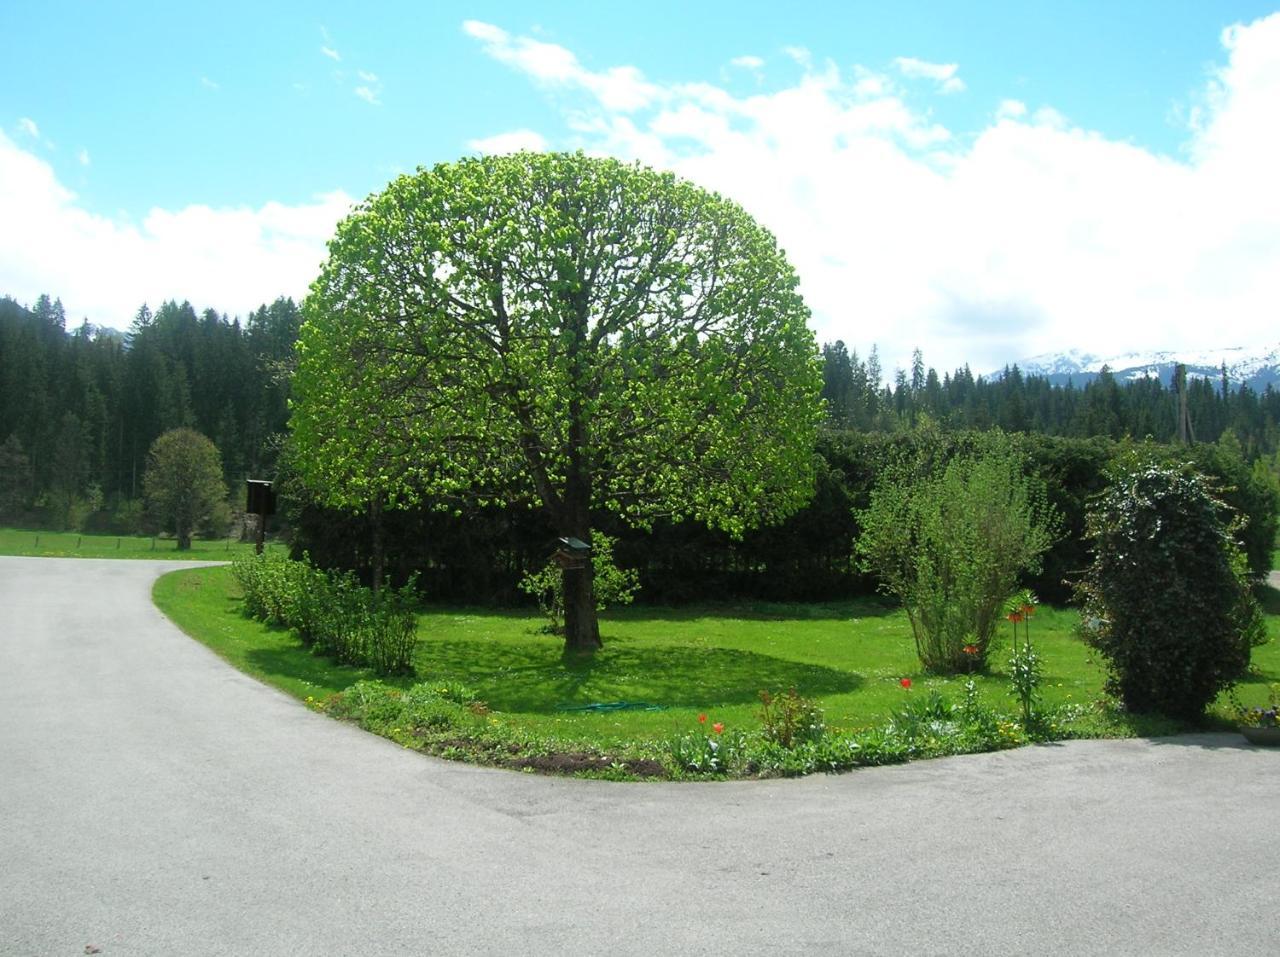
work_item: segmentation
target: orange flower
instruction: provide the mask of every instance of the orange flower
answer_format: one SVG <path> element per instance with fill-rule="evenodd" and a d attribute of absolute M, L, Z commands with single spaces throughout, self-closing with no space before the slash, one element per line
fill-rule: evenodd
<path fill-rule="evenodd" d="M 963 647 L 963 652 L 968 655 L 973 656 L 979 654 L 979 649 L 977 645 L 973 644 L 968 644 Z"/>
<path fill-rule="evenodd" d="M 704 713 L 700 713 L 697 718 L 698 722 L 702 724 L 705 724 L 707 720 L 707 715 Z"/>
<path fill-rule="evenodd" d="M 713 725 L 713 730 L 716 734 L 720 734 L 724 729 L 724 723 L 718 722 Z"/>
<path fill-rule="evenodd" d="M 1021 609 L 1022 615 L 1028 618 L 1034 614 L 1035 606 L 1031 604 L 1024 604 Z"/>
<path fill-rule="evenodd" d="M 1021 611 L 1016 611 L 1010 613 L 1007 617 L 1010 622 L 1017 623 L 1023 621 L 1023 615 Z"/>

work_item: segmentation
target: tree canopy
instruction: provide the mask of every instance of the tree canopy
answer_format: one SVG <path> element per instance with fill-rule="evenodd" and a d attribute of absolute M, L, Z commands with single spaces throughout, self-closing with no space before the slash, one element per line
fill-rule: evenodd
<path fill-rule="evenodd" d="M 560 534 L 590 540 L 593 510 L 608 511 L 640 527 L 658 517 L 694 518 L 734 533 L 793 513 L 812 494 L 814 437 L 821 415 L 821 368 L 794 272 L 771 236 L 737 205 L 667 173 L 578 154 L 519 154 L 446 163 L 394 181 L 340 224 L 326 263 L 305 304 L 292 422 L 302 475 L 333 504 L 358 506 L 384 494 L 389 503 L 459 500 L 538 504 Z M 588 567 L 566 578 L 566 642 L 583 650 L 598 643 Z"/>
<path fill-rule="evenodd" d="M 217 449 L 208 438 L 191 429 L 181 428 L 168 431 L 155 440 L 150 450 L 143 484 L 148 506 L 153 516 L 161 525 L 175 534 L 179 551 L 190 548 L 193 531 L 226 504 L 227 492 L 223 481 L 221 458 Z"/>

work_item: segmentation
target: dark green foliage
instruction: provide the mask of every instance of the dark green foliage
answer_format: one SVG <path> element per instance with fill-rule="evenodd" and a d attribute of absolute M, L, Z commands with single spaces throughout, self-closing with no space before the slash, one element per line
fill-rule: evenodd
<path fill-rule="evenodd" d="M 1093 544 L 1096 558 L 1078 588 L 1084 604 L 1085 638 L 1107 658 L 1110 675 L 1107 686 L 1132 712 L 1157 713 L 1195 720 L 1219 692 L 1243 676 L 1249 664 L 1250 649 L 1262 630 L 1261 614 L 1248 586 L 1244 557 L 1232 535 L 1234 512 L 1216 496 L 1213 482 L 1189 467 L 1170 464 L 1150 455 L 1133 454 L 1116 467 L 1111 484 L 1088 516 L 1087 533 Z"/>
<path fill-rule="evenodd" d="M 1240 525 L 1235 534 L 1245 553 L 1250 574 L 1256 579 L 1263 579 L 1271 568 L 1271 553 L 1277 539 L 1277 502 L 1274 486 L 1260 478 L 1241 458 L 1239 443 L 1220 443 L 1194 445 L 1186 450 L 1186 456 L 1197 469 L 1214 480 L 1220 497 L 1233 511 Z M 1169 449 L 1167 455 L 1176 458 L 1178 453 Z"/>
<path fill-rule="evenodd" d="M 20 440 L 16 434 L 10 434 L 3 444 L 0 444 L 0 519 L 11 521 L 22 514 L 30 502 L 32 493 L 31 486 L 31 465 Z"/>
<path fill-rule="evenodd" d="M 647 534 L 601 517 L 600 527 L 618 539 L 614 552 L 620 566 L 637 569 L 645 602 L 678 603 L 714 597 L 748 597 L 769 600 L 824 600 L 874 592 L 877 582 L 855 570 L 851 553 L 860 531 L 855 511 L 867 506 L 877 478 L 891 462 L 926 458 L 939 464 L 982 447 L 983 433 L 942 431 L 928 428 L 896 433 L 825 432 L 819 436 L 816 491 L 813 502 L 782 524 L 746 533 L 739 542 L 694 523 L 656 522 Z M 400 582 L 417 568 L 429 593 L 457 601 L 511 604 L 524 600 L 517 586 L 523 574 L 544 564 L 556 535 L 536 511 L 493 508 L 460 510 L 458 515 L 416 509 L 386 513 L 385 530 L 389 577 Z M 1060 517 L 1062 534 L 1043 557 L 1043 568 L 1019 582 L 1053 604 L 1070 600 L 1071 587 L 1092 561 L 1091 544 L 1084 534 L 1087 503 L 1105 488 L 1108 464 L 1129 446 L 1106 439 L 1027 435 L 1009 437 L 1025 455 L 1027 473 L 1042 482 L 1049 507 Z M 322 567 L 352 567 L 368 582 L 373 532 L 368 518 L 306 504 L 306 489 L 292 481 L 289 523 L 296 529 L 295 555 L 308 550 Z M 1269 568 L 1270 552 L 1260 547 L 1277 519 L 1271 486 L 1216 446 L 1196 446 L 1190 451 L 1225 488 L 1224 498 L 1249 519 L 1243 535 L 1250 548 L 1252 570 Z M 1177 456 L 1177 450 L 1152 445 L 1148 451 Z"/>
<path fill-rule="evenodd" d="M 411 580 L 399 589 L 383 588 L 379 595 L 360 585 L 353 573 L 320 570 L 307 563 L 267 554 L 235 562 L 232 569 L 243 592 L 245 612 L 258 620 L 293 628 L 302 643 L 342 664 L 371 667 L 379 675 L 410 674 L 417 637 L 415 611 L 418 599 L 415 580 Z"/>
<path fill-rule="evenodd" d="M 257 309 L 243 325 L 206 309 L 201 316 L 187 303 L 166 302 L 155 313 L 142 306 L 128 334 L 84 323 L 68 331 L 61 304 L 44 296 L 30 309 L 0 297 L 0 439 L 13 439 L 28 463 L 17 481 L 21 493 L 4 510 L 6 520 L 34 526 L 66 526 L 83 517 L 86 528 L 127 531 L 110 517 L 122 501 L 140 499 L 147 451 L 162 432 L 188 426 L 208 436 L 223 453 L 223 479 L 235 489 L 246 476 L 271 477 L 287 415 L 288 377 L 298 325 L 298 308 L 287 298 Z M 0 496 L 4 495 L 3 459 L 0 455 Z M 84 515 L 93 506 L 98 515 Z"/>

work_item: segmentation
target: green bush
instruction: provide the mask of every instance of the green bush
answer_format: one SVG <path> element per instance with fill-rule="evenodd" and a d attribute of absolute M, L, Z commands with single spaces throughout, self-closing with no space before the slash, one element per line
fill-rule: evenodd
<path fill-rule="evenodd" d="M 233 572 L 244 593 L 245 613 L 264 622 L 289 626 L 304 644 L 341 663 L 372 668 L 379 675 L 409 674 L 413 671 L 412 659 L 416 641 L 416 581 L 412 579 L 399 589 L 384 588 L 378 597 L 361 585 L 351 572 L 324 571 L 313 567 L 305 560 L 298 561 L 266 554 L 233 562 Z"/>
<path fill-rule="evenodd" d="M 765 690 L 759 692 L 761 703 L 760 716 L 764 738 L 785 748 L 794 748 L 797 744 L 818 742 L 826 731 L 823 712 L 814 701 L 800 696 L 794 687 L 785 692 L 773 694 Z"/>
<path fill-rule="evenodd" d="M 639 586 L 637 571 L 617 568 L 613 559 L 613 548 L 617 539 L 595 530 L 592 535 L 592 563 L 593 591 L 597 611 L 604 611 L 608 606 L 630 604 Z M 563 634 L 564 600 L 563 571 L 556 562 L 550 561 L 537 571 L 526 574 L 519 583 L 520 589 L 535 598 L 548 622 L 545 630 L 550 634 Z"/>
<path fill-rule="evenodd" d="M 1108 659 L 1108 688 L 1129 710 L 1141 713 L 1155 712 L 1196 720 L 1216 695 L 1243 675 L 1249 663 L 1251 645 L 1260 640 L 1263 626 L 1260 611 L 1249 589 L 1247 560 L 1234 536 L 1235 518 L 1205 475 L 1137 453 L 1114 470 L 1111 484 L 1088 516 L 1088 534 L 1094 545 L 1095 559 L 1077 588 L 1083 603 L 1084 637 Z"/>
<path fill-rule="evenodd" d="M 1015 441 L 994 432 L 979 451 L 960 453 L 941 465 L 925 447 L 916 457 L 886 467 L 866 509 L 857 515 L 863 531 L 855 546 L 862 568 L 878 577 L 882 589 L 900 599 L 907 613 L 922 665 L 937 673 L 956 673 L 984 667 L 1003 604 L 1017 584 L 1019 575 L 1037 570 L 1042 555 L 1054 541 L 1057 517 L 1045 496 L 1042 484 L 1024 474 L 1025 457 Z"/>
<path fill-rule="evenodd" d="M 333 695 L 320 705 L 321 709 L 336 717 L 355 722 L 367 730 L 393 737 L 402 734 L 471 736 L 484 732 L 486 707 L 472 696 L 463 701 L 455 699 L 458 692 L 470 693 L 461 687 L 428 682 L 416 684 L 405 691 L 376 681 L 360 681 L 341 693 Z"/>
<path fill-rule="evenodd" d="M 244 609 L 250 617 L 272 624 L 291 626 L 296 618 L 299 598 L 305 591 L 309 567 L 306 562 L 295 562 L 274 552 L 235 560 L 232 565 L 232 572 L 243 592 Z"/>

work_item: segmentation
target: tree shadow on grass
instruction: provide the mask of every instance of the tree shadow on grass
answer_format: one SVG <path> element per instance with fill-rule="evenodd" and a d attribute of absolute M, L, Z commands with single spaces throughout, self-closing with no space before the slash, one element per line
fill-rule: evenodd
<path fill-rule="evenodd" d="M 1254 593 L 1265 615 L 1280 615 L 1280 590 L 1269 585 L 1263 584 L 1255 587 Z"/>
<path fill-rule="evenodd" d="M 628 607 L 612 608 L 601 615 L 604 621 L 661 621 L 686 622 L 711 618 L 762 621 L 846 621 L 857 618 L 888 617 L 900 612 L 901 606 L 873 596 L 842 601 L 815 603 L 789 603 L 745 600 L 735 601 L 712 601 L 680 606 L 650 605 L 639 602 Z M 426 604 L 422 610 L 430 614 L 516 619 L 540 620 L 536 608 L 497 608 Z"/>
<path fill-rule="evenodd" d="M 621 621 L 689 621 L 710 618 L 764 621 L 846 621 L 856 618 L 885 617 L 897 614 L 902 606 L 874 597 L 865 597 L 844 601 L 817 603 L 790 603 L 746 600 L 702 603 L 684 606 L 663 606 L 638 604 L 623 608 L 610 610 L 605 617 Z"/>
<path fill-rule="evenodd" d="M 245 652 L 244 659 L 249 668 L 264 676 L 274 679 L 291 679 L 313 687 L 315 697 L 322 698 L 329 694 L 342 691 L 361 680 L 379 680 L 396 687 L 408 687 L 421 679 L 415 676 L 402 676 L 379 678 L 372 669 L 338 665 L 323 657 L 313 654 L 296 640 L 292 645 L 273 648 L 255 648 Z"/>
<path fill-rule="evenodd" d="M 460 680 L 472 686 L 491 707 L 500 711 L 546 714 L 598 702 L 630 701 L 670 707 L 705 707 L 756 702 L 760 689 L 781 690 L 793 687 L 804 696 L 817 696 L 855 691 L 864 681 L 859 674 L 734 649 L 636 646 L 613 636 L 594 656 L 579 658 L 563 656 L 559 639 L 531 640 L 528 644 L 467 642 L 429 639 L 421 641 L 415 660 L 420 674 Z"/>
<path fill-rule="evenodd" d="M 1223 727 L 1217 730 L 1200 730 L 1181 732 L 1166 736 L 1155 736 L 1148 738 L 1153 745 L 1182 747 L 1213 751 L 1228 750 L 1266 750 L 1265 748 L 1250 743 L 1236 730 Z"/>

